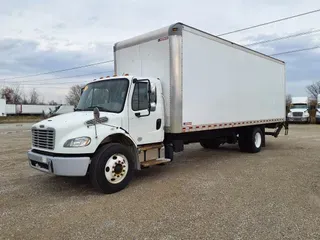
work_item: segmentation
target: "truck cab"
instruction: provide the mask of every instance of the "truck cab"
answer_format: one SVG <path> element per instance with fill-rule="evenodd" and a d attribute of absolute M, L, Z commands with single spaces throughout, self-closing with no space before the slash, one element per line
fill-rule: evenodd
<path fill-rule="evenodd" d="M 317 101 L 316 112 L 316 123 L 319 124 L 320 124 L 320 93 L 317 97 Z"/>
<path fill-rule="evenodd" d="M 310 123 L 309 105 L 309 101 L 308 97 L 293 97 L 292 100 L 290 111 L 288 114 L 288 118 L 289 122 L 299 122 Z"/>
<path fill-rule="evenodd" d="M 32 130 L 32 148 L 28 153 L 29 162 L 31 167 L 42 171 L 65 176 L 84 176 L 89 173 L 93 178 L 93 184 L 104 192 L 109 193 L 121 190 L 131 178 L 134 169 L 139 169 L 144 165 L 150 165 L 168 162 L 170 159 L 164 157 L 164 147 L 162 143 L 164 139 L 164 108 L 160 80 L 156 78 L 145 78 L 129 76 L 110 77 L 91 82 L 84 87 L 79 103 L 73 112 L 50 118 L 33 125 Z"/>

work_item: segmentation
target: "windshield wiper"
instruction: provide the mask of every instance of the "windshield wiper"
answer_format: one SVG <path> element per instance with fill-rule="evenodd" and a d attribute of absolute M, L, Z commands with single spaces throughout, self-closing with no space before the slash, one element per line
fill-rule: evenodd
<path fill-rule="evenodd" d="M 109 110 L 103 107 L 99 106 L 91 106 L 85 109 L 88 110 L 94 110 L 92 109 L 97 108 L 101 111 L 105 111 L 108 112 Z"/>

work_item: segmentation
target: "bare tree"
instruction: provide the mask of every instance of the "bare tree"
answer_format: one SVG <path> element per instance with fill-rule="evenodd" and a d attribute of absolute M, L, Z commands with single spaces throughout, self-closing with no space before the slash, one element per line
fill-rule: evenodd
<path fill-rule="evenodd" d="M 20 86 L 18 86 L 14 88 L 10 87 L 6 87 L 2 88 L 1 93 L 1 97 L 5 99 L 7 104 L 17 104 L 22 102 L 22 92 L 19 87 Z"/>
<path fill-rule="evenodd" d="M 286 95 L 286 111 L 289 112 L 290 110 L 290 106 L 292 102 L 292 98 L 291 94 L 287 94 L 289 95 Z"/>
<path fill-rule="evenodd" d="M 30 93 L 30 97 L 29 102 L 31 104 L 39 104 L 39 95 L 35 89 L 36 88 L 33 88 Z"/>
<path fill-rule="evenodd" d="M 58 105 L 58 103 L 53 100 L 52 100 L 47 103 L 50 105 Z"/>
<path fill-rule="evenodd" d="M 320 81 L 316 82 L 306 87 L 307 92 L 311 95 L 312 98 L 317 99 L 317 97 L 320 93 Z"/>
<path fill-rule="evenodd" d="M 67 96 L 66 97 L 66 102 L 70 105 L 76 106 L 78 103 L 80 99 L 81 93 L 81 88 L 83 88 L 79 85 L 75 85 L 71 87 Z"/>
<path fill-rule="evenodd" d="M 24 104 L 28 104 L 29 103 L 25 93 L 22 94 L 22 99 L 21 103 Z"/>
<path fill-rule="evenodd" d="M 287 94 L 289 95 L 286 95 L 286 106 L 290 106 L 292 102 L 292 98 L 291 94 Z"/>

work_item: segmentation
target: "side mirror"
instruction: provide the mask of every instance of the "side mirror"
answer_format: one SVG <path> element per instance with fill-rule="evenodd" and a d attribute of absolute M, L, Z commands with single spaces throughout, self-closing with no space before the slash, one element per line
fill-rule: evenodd
<path fill-rule="evenodd" d="M 150 94 L 150 102 L 152 102 L 156 103 L 156 102 L 157 98 L 156 100 L 157 95 L 156 88 L 155 84 L 153 84 L 151 85 Z"/>
<path fill-rule="evenodd" d="M 150 111 L 155 111 L 156 109 L 156 103 L 155 102 L 151 102 L 150 105 Z"/>
<path fill-rule="evenodd" d="M 150 111 L 154 111 L 156 110 L 157 94 L 156 88 L 155 84 L 152 84 L 150 88 L 151 88 L 150 91 Z"/>
<path fill-rule="evenodd" d="M 93 113 L 94 119 L 96 123 L 99 122 L 100 118 L 100 112 L 98 108 L 96 106 L 93 111 Z"/>

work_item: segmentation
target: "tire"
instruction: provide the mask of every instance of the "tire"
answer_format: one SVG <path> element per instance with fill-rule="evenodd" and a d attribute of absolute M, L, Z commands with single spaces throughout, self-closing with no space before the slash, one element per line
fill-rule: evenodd
<path fill-rule="evenodd" d="M 263 133 L 261 129 L 262 128 L 256 127 L 254 128 L 250 128 L 243 131 L 240 135 L 238 144 L 239 144 L 240 151 L 243 152 L 256 153 L 261 151 L 263 140 Z"/>
<path fill-rule="evenodd" d="M 210 139 L 208 140 L 201 140 L 200 143 L 201 146 L 206 149 L 218 149 L 221 144 L 220 142 L 214 139 Z"/>
<path fill-rule="evenodd" d="M 111 143 L 101 147 L 95 154 L 91 162 L 89 172 L 91 182 L 94 187 L 101 192 L 106 194 L 110 194 L 115 193 L 124 189 L 128 185 L 131 180 L 133 176 L 134 168 L 134 157 L 130 150 L 126 147 L 118 143 Z"/>

